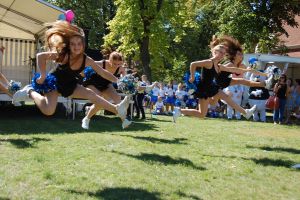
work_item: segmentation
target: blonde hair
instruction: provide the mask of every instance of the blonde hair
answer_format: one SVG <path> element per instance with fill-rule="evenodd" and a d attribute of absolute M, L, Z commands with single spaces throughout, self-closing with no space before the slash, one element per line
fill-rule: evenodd
<path fill-rule="evenodd" d="M 71 52 L 70 51 L 69 44 L 70 46 L 70 38 L 75 37 L 80 37 L 82 40 L 84 47 L 85 45 L 85 37 L 84 33 L 82 29 L 75 25 L 73 25 L 66 21 L 62 21 L 60 20 L 53 23 L 46 24 L 51 27 L 46 31 L 45 36 L 46 44 L 51 51 L 55 51 L 58 53 L 58 57 L 56 61 L 60 62 L 63 60 L 67 53 Z"/>

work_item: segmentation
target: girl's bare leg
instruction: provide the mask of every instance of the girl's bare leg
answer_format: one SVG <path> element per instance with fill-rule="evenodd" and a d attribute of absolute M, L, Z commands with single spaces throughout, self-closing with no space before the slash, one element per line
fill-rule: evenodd
<path fill-rule="evenodd" d="M 48 93 L 47 93 L 43 96 L 40 94 L 32 90 L 30 90 L 28 94 L 29 94 L 29 97 L 33 99 L 38 108 L 40 109 L 43 114 L 48 115 L 53 115 L 56 109 L 58 96 L 61 95 L 55 90 Z"/>
<path fill-rule="evenodd" d="M 221 99 L 223 100 L 230 106 L 234 109 L 242 114 L 243 114 L 243 116 L 247 119 L 249 119 L 252 115 L 253 113 L 256 109 L 256 105 L 255 105 L 250 109 L 245 109 L 243 108 L 239 105 L 234 102 L 231 97 L 230 97 L 221 90 L 219 90 L 218 94 L 219 94 Z"/>
<path fill-rule="evenodd" d="M 107 100 L 113 99 L 114 104 L 119 104 L 121 101 L 121 97 L 116 91 L 113 87 L 112 84 L 109 84 L 109 86 L 105 91 L 101 92 L 96 88 L 97 87 L 91 86 L 87 87 L 89 88 L 95 92 L 98 95 L 103 97 Z M 89 113 L 87 117 L 90 118 L 96 114 L 101 108 L 104 108 L 101 105 L 97 104 L 93 104 L 90 108 Z"/>
<path fill-rule="evenodd" d="M 190 116 L 201 118 L 204 118 L 206 115 L 208 110 L 208 106 L 209 102 L 208 99 L 199 99 L 198 104 L 199 109 L 198 110 L 196 109 L 181 109 L 181 113 L 185 115 Z"/>
<path fill-rule="evenodd" d="M 122 125 L 123 129 L 128 127 L 131 123 L 130 121 L 126 120 L 127 109 L 129 105 L 129 98 L 126 96 L 124 100 L 120 103 L 117 105 L 115 105 L 106 100 L 102 97 L 98 95 L 90 89 L 84 87 L 78 84 L 72 96 L 73 97 L 77 98 L 81 98 L 90 100 L 93 104 L 98 105 L 102 108 L 116 114 L 120 117 L 123 122 Z M 83 118 L 82 123 L 82 128 L 87 129 L 89 129 L 89 123 L 90 119 L 93 115 L 92 116 L 91 110 L 89 110 L 86 116 Z"/>
<path fill-rule="evenodd" d="M 111 112 L 117 114 L 117 109 L 116 105 L 114 105 L 106 100 L 102 97 L 98 95 L 90 89 L 88 88 L 86 88 L 78 84 L 73 94 L 72 93 L 72 97 L 77 98 L 87 99 L 91 101 L 93 104 L 97 104 L 98 105 L 102 108 Z M 87 117 L 90 118 L 92 113 L 89 110 Z"/>
<path fill-rule="evenodd" d="M 1 82 L 0 83 L 0 91 L 2 91 L 9 96 L 12 97 L 12 95 L 9 91 L 8 89 L 8 85 L 4 84 Z"/>

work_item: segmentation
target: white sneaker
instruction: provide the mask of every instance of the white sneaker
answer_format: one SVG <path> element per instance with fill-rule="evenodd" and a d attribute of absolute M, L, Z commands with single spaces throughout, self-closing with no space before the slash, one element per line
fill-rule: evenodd
<path fill-rule="evenodd" d="M 269 90 L 270 90 L 273 84 L 273 75 L 270 75 L 268 79 L 266 80 L 265 81 L 265 88 Z"/>
<path fill-rule="evenodd" d="M 129 127 L 132 122 L 133 121 L 129 121 L 128 119 L 125 119 L 122 123 L 122 128 L 125 129 Z"/>
<path fill-rule="evenodd" d="M 123 101 L 118 104 L 117 105 L 116 110 L 117 108 L 117 116 L 118 116 L 123 120 L 125 120 L 127 114 L 127 110 L 129 105 L 129 101 L 130 99 L 127 95 L 123 100 Z"/>
<path fill-rule="evenodd" d="M 255 104 L 252 108 L 244 110 L 246 111 L 246 114 L 244 116 L 247 120 L 252 116 L 256 109 L 256 105 Z"/>
<path fill-rule="evenodd" d="M 181 117 L 181 112 L 179 108 L 175 107 L 173 113 L 173 121 L 175 124 L 177 119 L 180 115 Z"/>
<path fill-rule="evenodd" d="M 89 119 L 86 117 L 85 116 L 82 120 L 82 128 L 88 130 L 89 129 L 89 125 L 90 119 Z"/>
<path fill-rule="evenodd" d="M 30 90 L 34 90 L 33 89 L 31 85 L 27 85 L 22 89 L 17 91 L 13 96 L 13 101 L 14 103 L 17 102 L 23 101 L 30 100 L 29 95 Z"/>

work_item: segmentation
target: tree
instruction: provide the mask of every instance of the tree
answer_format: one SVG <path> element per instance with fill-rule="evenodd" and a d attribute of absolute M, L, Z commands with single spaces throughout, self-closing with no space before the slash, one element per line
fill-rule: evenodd
<path fill-rule="evenodd" d="M 238 0 L 240 1 L 232 0 L 219 0 L 214 2 L 216 11 L 220 14 L 218 22 L 219 32 L 221 34 L 228 34 L 237 38 L 240 42 L 245 44 L 245 50 L 253 52 L 258 42 L 262 52 L 267 52 L 276 47 L 278 43 L 278 35 L 287 33 L 283 28 L 284 23 L 291 26 L 298 26 L 295 20 L 295 15 L 300 15 L 300 4 L 295 1 L 273 0 Z"/>
<path fill-rule="evenodd" d="M 135 59 L 139 59 L 144 72 L 149 78 L 151 81 L 152 76 L 151 70 L 159 71 L 164 67 L 166 63 L 172 63 L 175 58 L 169 50 L 171 42 L 179 43 L 184 35 L 186 34 L 184 28 L 187 27 L 195 27 L 196 25 L 194 19 L 195 11 L 195 5 L 199 2 L 195 0 L 173 0 L 169 1 L 159 0 L 116 0 L 115 3 L 117 10 L 115 17 L 108 23 L 110 32 L 109 34 L 105 36 L 105 47 L 112 46 L 117 46 L 119 50 L 127 56 L 135 55 Z M 161 77 L 155 77 L 159 79 Z"/>
<path fill-rule="evenodd" d="M 102 44 L 104 43 L 103 38 L 108 32 L 107 26 L 106 22 L 110 21 L 114 17 L 116 8 L 113 3 L 113 0 L 49 0 L 47 1 L 62 8 L 66 10 L 70 9 L 74 11 L 75 15 L 75 20 L 76 24 L 85 29 L 89 31 L 89 42 L 88 44 L 90 48 L 100 49 Z"/>

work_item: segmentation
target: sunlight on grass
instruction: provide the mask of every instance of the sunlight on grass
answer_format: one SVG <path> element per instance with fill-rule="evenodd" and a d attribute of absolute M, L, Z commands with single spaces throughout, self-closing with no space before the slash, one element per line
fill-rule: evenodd
<path fill-rule="evenodd" d="M 297 199 L 300 195 L 298 188 L 300 177 L 299 171 L 290 167 L 300 161 L 300 131 L 299 126 L 275 126 L 269 123 L 256 123 L 249 121 L 230 121 L 219 119 L 212 119 L 202 120 L 185 117 L 180 118 L 176 124 L 172 123 L 170 117 L 159 116 L 150 120 L 135 122 L 128 130 L 122 130 L 120 120 L 114 117 L 97 117 L 91 121 L 91 128 L 88 132 L 80 129 L 80 119 L 72 120 L 58 118 L 19 118 L 17 125 L 15 119 L 2 119 L 0 134 L 0 198 L 5 199 L 176 199 Z"/>

